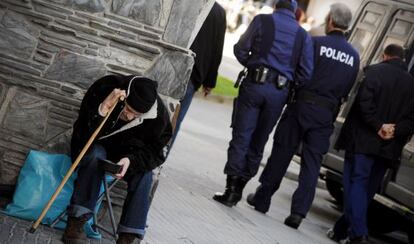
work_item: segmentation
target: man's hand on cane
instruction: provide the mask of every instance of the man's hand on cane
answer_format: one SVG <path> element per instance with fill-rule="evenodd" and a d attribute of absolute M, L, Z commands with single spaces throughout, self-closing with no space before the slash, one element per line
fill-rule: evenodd
<path fill-rule="evenodd" d="M 107 116 L 106 115 L 110 110 L 118 101 L 119 100 L 124 100 L 126 96 L 126 91 L 124 90 L 118 89 L 116 88 L 109 94 L 101 104 L 99 108 L 100 112 L 103 116 Z"/>

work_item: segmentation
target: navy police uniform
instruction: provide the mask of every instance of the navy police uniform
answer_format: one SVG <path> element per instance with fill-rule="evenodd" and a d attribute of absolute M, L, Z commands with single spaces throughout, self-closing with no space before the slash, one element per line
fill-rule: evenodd
<path fill-rule="evenodd" d="M 276 10 L 271 14 L 265 14 L 257 15 L 234 47 L 234 53 L 239 62 L 248 69 L 248 73 L 240 88 L 238 97 L 235 99 L 232 120 L 232 139 L 229 144 L 228 153 L 228 160 L 224 169 L 227 179 L 226 189 L 224 193 L 216 193 L 213 199 L 230 207 L 236 205 L 242 197 L 243 189 L 248 181 L 257 173 L 263 153 L 264 147 L 271 131 L 275 125 L 287 100 L 288 94 L 288 81 L 295 80 L 300 86 L 310 80 L 313 69 L 313 52 L 311 38 L 298 24 L 295 18 L 294 11 L 296 4 L 296 0 L 282 0 L 283 6 L 279 2 Z"/>
<path fill-rule="evenodd" d="M 291 80 L 295 79 L 300 85 L 310 79 L 313 67 L 313 54 L 311 40 L 307 33 L 300 35 L 301 28 L 296 22 L 294 13 L 287 9 L 277 9 L 272 15 L 259 15 L 255 17 L 245 33 L 241 37 L 239 41 L 234 47 L 234 52 L 239 62 L 248 68 L 248 74 L 246 79 L 242 84 L 237 98 L 234 105 L 232 124 L 233 132 L 228 151 L 228 160 L 224 172 L 228 175 L 240 176 L 248 180 L 256 174 L 261 160 L 265 144 L 271 131 L 275 125 L 287 100 L 288 88 L 277 88 L 275 82 L 279 75 Z M 255 79 L 256 71 L 262 67 L 269 69 L 266 79 L 261 83 Z M 266 21 L 270 16 L 274 26 L 274 32 L 269 31 L 270 27 Z M 295 38 L 302 39 L 298 41 L 303 43 L 294 48 Z M 269 38 L 269 33 L 273 34 Z"/>
<path fill-rule="evenodd" d="M 261 183 L 254 196 L 255 209 L 262 212 L 268 212 L 272 196 L 278 189 L 294 154 L 298 149 L 300 142 L 302 142 L 301 167 L 299 178 L 299 184 L 292 199 L 291 213 L 305 217 L 311 206 L 314 196 L 322 158 L 329 148 L 329 138 L 333 131 L 333 125 L 342 101 L 348 94 L 356 78 L 359 68 L 359 56 L 357 52 L 347 41 L 341 31 L 332 31 L 326 36 L 313 38 L 314 52 L 314 71 L 312 80 L 297 92 L 294 103 L 289 104 L 280 121 L 275 133 L 272 153 L 260 178 Z"/>

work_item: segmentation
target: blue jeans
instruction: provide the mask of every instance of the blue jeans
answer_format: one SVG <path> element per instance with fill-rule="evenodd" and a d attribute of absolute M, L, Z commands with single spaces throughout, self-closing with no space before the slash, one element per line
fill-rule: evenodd
<path fill-rule="evenodd" d="M 186 93 L 180 102 L 180 109 L 179 114 L 177 118 L 176 125 L 174 133 L 172 137 L 171 144 L 170 148 L 171 148 L 176 138 L 181 126 L 182 121 L 183 121 L 190 106 L 194 95 L 196 91 L 194 86 L 190 80 L 188 83 Z"/>
<path fill-rule="evenodd" d="M 347 153 L 345 157 L 343 177 L 344 199 L 344 213 L 335 224 L 334 229 L 335 234 L 342 239 L 345 239 L 347 235 L 351 238 L 368 235 L 367 220 L 367 210 L 369 205 L 380 186 L 383 178 L 387 169 L 385 159 L 364 154 L 357 154 Z"/>
<path fill-rule="evenodd" d="M 78 217 L 85 216 L 88 218 L 91 217 L 95 208 L 104 177 L 105 173 L 98 166 L 98 160 L 106 158 L 106 151 L 104 147 L 98 144 L 93 144 L 78 166 L 78 176 L 75 182 L 73 194 L 71 200 L 71 204 L 68 209 L 68 216 Z M 125 179 L 128 184 L 128 191 L 126 199 L 123 206 L 123 210 L 118 228 L 118 232 L 131 233 L 137 234 L 143 237 L 145 233 L 146 222 L 149 209 L 149 198 L 152 182 L 152 171 L 136 173 Z"/>

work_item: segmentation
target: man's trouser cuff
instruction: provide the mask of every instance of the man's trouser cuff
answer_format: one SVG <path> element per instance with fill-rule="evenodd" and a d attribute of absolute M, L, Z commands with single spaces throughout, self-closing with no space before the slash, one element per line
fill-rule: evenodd
<path fill-rule="evenodd" d="M 69 216 L 73 217 L 78 218 L 85 215 L 88 216 L 88 220 L 93 215 L 93 211 L 92 211 L 89 209 L 80 205 L 70 205 L 67 211 L 68 216 Z"/>
<path fill-rule="evenodd" d="M 118 231 L 117 229 L 118 234 L 121 233 L 128 233 L 137 234 L 141 240 L 142 240 L 145 234 L 145 229 L 138 229 L 125 226 L 124 226 L 120 224 L 118 226 Z"/>

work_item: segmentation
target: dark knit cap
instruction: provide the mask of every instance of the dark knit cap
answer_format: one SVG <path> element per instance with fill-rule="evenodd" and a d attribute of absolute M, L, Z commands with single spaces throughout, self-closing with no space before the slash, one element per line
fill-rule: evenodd
<path fill-rule="evenodd" d="M 155 102 L 157 97 L 157 86 L 158 86 L 157 82 L 145 77 L 137 77 L 132 79 L 129 87 L 129 92 L 127 96 L 126 101 L 134 110 L 141 113 L 145 113 L 149 111 Z"/>

